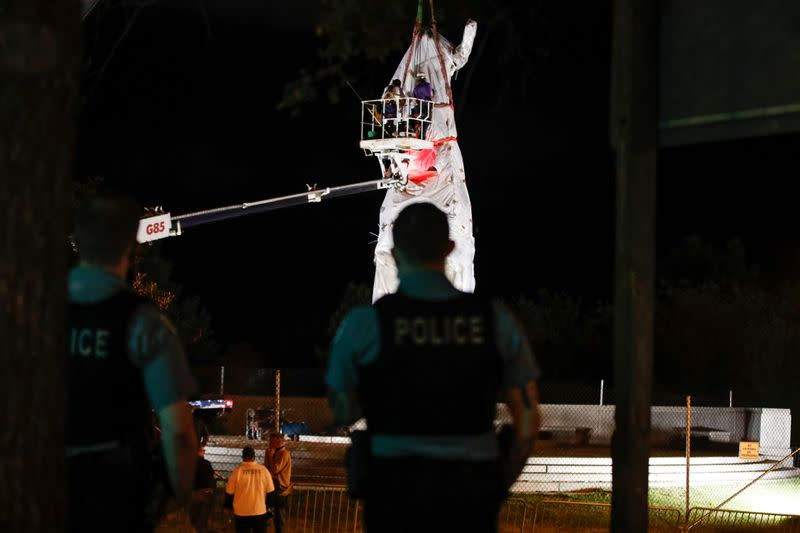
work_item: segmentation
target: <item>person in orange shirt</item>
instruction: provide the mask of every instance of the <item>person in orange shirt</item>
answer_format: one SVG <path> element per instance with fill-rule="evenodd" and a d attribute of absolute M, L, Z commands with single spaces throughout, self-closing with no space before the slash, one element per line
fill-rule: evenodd
<path fill-rule="evenodd" d="M 272 477 L 265 466 L 256 462 L 254 449 L 248 446 L 242 449 L 242 457 L 243 461 L 232 473 L 228 480 L 225 493 L 232 498 L 236 533 L 265 533 L 267 529 L 267 518 L 266 499 L 267 495 L 275 490 Z"/>

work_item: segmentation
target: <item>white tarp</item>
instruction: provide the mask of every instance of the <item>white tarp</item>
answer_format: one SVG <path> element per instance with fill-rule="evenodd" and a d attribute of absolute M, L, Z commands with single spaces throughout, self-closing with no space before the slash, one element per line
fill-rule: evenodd
<path fill-rule="evenodd" d="M 379 233 L 375 251 L 376 272 L 373 293 L 373 301 L 388 293 L 394 293 L 398 287 L 397 270 L 390 252 L 393 247 L 391 229 L 398 212 L 411 202 L 420 201 L 432 202 L 449 215 L 451 239 L 455 242 L 455 251 L 447 258 L 446 274 L 455 287 L 466 292 L 473 292 L 475 287 L 473 259 L 475 251 L 472 224 L 471 205 L 466 183 L 463 161 L 457 141 L 453 140 L 438 144 L 435 164 L 438 174 L 420 185 L 411 184 L 403 191 L 389 188 L 381 208 L 379 219 Z M 415 85 L 415 74 L 423 73 L 434 89 L 434 102 L 441 105 L 434 106 L 434 124 L 426 138 L 435 141 L 457 136 L 453 106 L 449 99 L 446 80 L 450 80 L 456 71 L 465 65 L 471 52 L 477 26 L 474 21 L 469 21 L 465 27 L 461 43 L 456 47 L 440 35 L 438 46 L 441 54 L 440 58 L 434 38 L 428 33 L 421 34 L 410 46 L 391 79 L 400 79 L 403 83 L 403 90 L 406 95 L 411 95 Z"/>

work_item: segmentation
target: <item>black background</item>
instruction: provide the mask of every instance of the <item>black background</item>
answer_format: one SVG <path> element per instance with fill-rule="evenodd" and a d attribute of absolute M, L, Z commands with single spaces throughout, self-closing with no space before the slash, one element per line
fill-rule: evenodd
<path fill-rule="evenodd" d="M 117 9 L 90 18 L 84 27 L 88 67 L 80 126 L 78 176 L 102 176 L 107 183 L 132 192 L 144 205 L 162 205 L 174 214 L 303 191 L 308 182 L 325 186 L 377 179 L 378 165 L 358 150 L 357 124 L 360 105 L 355 96 L 334 106 L 322 100 L 296 118 L 275 109 L 286 84 L 315 59 L 318 44 L 313 34 L 314 9 L 282 5 L 279 17 L 272 11 L 152 6 L 140 10 L 125 37 L 114 47 L 134 10 Z M 546 53 L 529 57 L 537 78 L 520 97 L 509 98 L 500 90 L 515 70 L 499 71 L 493 59 L 502 40 L 490 34 L 480 63 L 468 64 L 453 83 L 457 107 L 467 72 L 474 68 L 465 108 L 459 108 L 459 139 L 473 205 L 478 290 L 506 295 L 531 294 L 544 287 L 580 296 L 586 301 L 611 298 L 613 285 L 614 200 L 613 157 L 608 145 L 611 4 L 595 1 L 578 13 L 564 2 L 549 7 Z M 160 245 L 175 267 L 174 278 L 208 307 L 221 346 L 247 340 L 281 366 L 314 365 L 312 349 L 349 280 L 372 284 L 372 252 L 382 194 L 376 192 L 198 227 Z M 794 277 L 798 245 L 794 185 L 799 136 L 788 135 L 665 149 L 659 153 L 657 251 L 660 258 L 690 233 L 718 243 L 739 236 L 767 276 Z M 399 51 L 374 87 L 357 87 L 364 98 L 376 97 L 401 56 Z M 441 31 L 453 41 L 460 40 L 460 22 L 449 21 Z M 476 48 L 484 36 L 479 22 Z"/>

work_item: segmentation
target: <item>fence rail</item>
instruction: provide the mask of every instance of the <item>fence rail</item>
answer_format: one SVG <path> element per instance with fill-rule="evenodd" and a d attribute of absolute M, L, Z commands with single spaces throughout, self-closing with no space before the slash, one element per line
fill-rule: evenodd
<path fill-rule="evenodd" d="M 503 533 L 553 533 L 563 531 L 593 533 L 609 530 L 611 504 L 603 502 L 586 502 L 552 499 L 546 499 L 533 503 L 517 498 L 509 498 L 501 507 L 498 518 L 498 532 Z M 800 533 L 800 515 L 756 512 L 752 511 L 693 507 L 685 518 L 679 509 L 665 506 L 649 506 L 649 532 L 677 533 L 690 531 L 694 533 L 725 532 L 737 532 Z M 290 533 L 363 533 L 363 509 L 360 502 L 350 499 L 344 487 L 337 486 L 301 484 L 297 486 L 289 501 L 286 511 L 286 531 Z M 211 500 L 209 529 L 220 533 L 233 531 L 231 516 L 222 510 L 224 490 L 220 484 Z M 157 530 L 158 533 L 193 533 L 188 512 L 182 510 L 168 515 Z M 453 512 L 452 508 L 442 513 Z"/>
<path fill-rule="evenodd" d="M 344 487 L 339 486 L 295 484 L 295 490 L 289 498 L 285 514 L 285 532 L 290 533 L 362 533 L 362 508 L 360 502 L 350 499 Z M 208 529 L 220 533 L 233 531 L 232 515 L 223 511 L 224 487 L 221 483 L 215 491 L 209 504 L 211 508 L 209 514 Z M 167 515 L 158 528 L 156 533 L 194 533 L 188 510 L 180 510 Z"/>
<path fill-rule="evenodd" d="M 363 513 L 359 502 L 351 500 L 343 487 L 323 486 L 300 486 L 290 498 L 287 513 L 289 527 L 287 531 L 293 531 L 309 533 L 362 533 L 362 522 L 361 517 Z"/>
<path fill-rule="evenodd" d="M 502 533 L 522 533 L 526 531 L 526 527 L 531 520 L 532 516 L 528 505 L 524 500 L 511 498 L 506 500 L 500 510 L 498 521 L 500 526 L 499 529 Z"/>
<path fill-rule="evenodd" d="M 773 533 L 800 533 L 800 515 L 795 515 L 710 508 L 694 507 L 690 509 L 687 521 L 689 525 L 688 530 L 694 533 L 713 532 L 722 530 L 727 531 L 744 531 L 764 530 Z M 800 500 L 797 506 L 800 510 Z"/>
<path fill-rule="evenodd" d="M 548 533 L 560 531 L 591 532 L 608 531 L 610 527 L 611 504 L 598 502 L 584 502 L 564 500 L 546 500 L 538 501 L 535 506 L 532 533 Z M 678 532 L 682 522 L 682 514 L 678 509 L 661 506 L 649 506 L 649 525 L 648 530 L 652 532 Z"/>

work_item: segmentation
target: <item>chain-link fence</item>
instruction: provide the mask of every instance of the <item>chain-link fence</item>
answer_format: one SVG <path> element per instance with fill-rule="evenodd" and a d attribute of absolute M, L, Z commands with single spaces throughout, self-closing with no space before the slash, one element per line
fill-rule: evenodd
<path fill-rule="evenodd" d="M 542 499 L 534 505 L 516 497 L 504 501 L 498 516 L 498 533 L 550 533 L 563 532 L 596 533 L 609 530 L 612 505 L 608 503 Z M 284 530 L 291 533 L 363 533 L 361 503 L 350 499 L 343 487 L 333 486 L 298 485 L 289 500 L 284 515 Z M 687 522 L 679 509 L 661 506 L 650 506 L 648 510 L 649 524 L 648 531 L 655 532 L 738 532 L 800 533 L 800 516 L 694 507 L 690 511 Z M 232 532 L 234 528 L 232 515 L 223 511 L 224 490 L 220 484 L 207 503 L 210 511 L 206 525 L 209 531 Z M 185 509 L 168 514 L 158 529 L 158 533 L 194 533 L 190 512 Z"/>
<path fill-rule="evenodd" d="M 694 533 L 703 533 L 723 531 L 754 531 L 763 530 L 772 533 L 800 533 L 800 516 L 791 516 L 783 514 L 767 513 L 695 507 L 691 509 L 687 520 L 690 530 Z"/>
<path fill-rule="evenodd" d="M 665 508 L 679 511 L 686 528 L 691 507 L 789 515 L 800 511 L 800 472 L 792 456 L 791 410 L 781 407 L 733 406 L 733 393 L 703 398 L 693 397 L 689 406 L 686 397 L 656 392 L 651 410 L 650 502 L 654 509 Z M 230 409 L 200 413 L 210 435 L 204 452 L 223 479 L 240 463 L 243 446 L 255 447 L 258 461 L 264 461 L 268 430 L 278 427 L 288 436 L 287 447 L 292 456 L 294 482 L 308 486 L 344 487 L 346 478 L 342 460 L 349 443 L 348 428 L 335 426 L 326 397 L 322 370 L 213 368 L 198 372 L 206 397 L 221 397 L 234 403 Z M 614 430 L 614 390 L 601 380 L 595 383 L 540 383 L 542 422 L 536 448 L 512 490 L 511 498 L 500 517 L 505 529 L 526 531 L 532 521 L 531 510 L 542 500 L 558 495 L 572 502 L 588 502 L 602 507 L 609 504 L 612 481 L 611 440 Z M 310 507 L 329 504 L 320 499 L 328 493 L 302 496 Z M 510 422 L 507 407 L 499 403 L 497 423 Z M 409 409 L 418 409 L 420 418 L 426 416 L 424 406 L 409 397 Z M 577 512 L 574 505 L 558 514 Z M 722 513 L 713 517 L 739 515 Z"/>
<path fill-rule="evenodd" d="M 500 510 L 498 518 L 499 530 L 505 533 L 517 532 L 521 533 L 528 530 L 533 518 L 530 507 L 524 500 L 515 498 L 508 498 L 504 503 Z"/>
<path fill-rule="evenodd" d="M 310 485 L 298 484 L 293 493 L 288 499 L 287 506 L 284 512 L 284 530 L 288 533 L 359 533 L 363 532 L 362 517 L 362 509 L 360 503 L 349 498 L 344 488 L 340 486 Z M 224 489 L 221 483 L 214 492 L 208 504 L 210 511 L 206 525 L 208 531 L 225 532 L 232 532 L 234 528 L 232 513 L 223 511 Z M 192 524 L 191 512 L 187 510 L 180 510 L 167 515 L 157 530 L 158 533 L 194 533 L 195 529 Z"/>
<path fill-rule="evenodd" d="M 610 528 L 611 516 L 611 507 L 610 503 L 568 501 L 558 500 L 542 500 L 535 505 L 532 530 L 538 533 L 568 531 L 606 531 Z M 648 509 L 649 525 L 648 530 L 652 532 L 676 532 L 681 524 L 681 512 L 673 508 L 657 506 L 652 506 Z"/>
<path fill-rule="evenodd" d="M 670 457 L 668 453 L 650 458 L 650 501 L 677 506 L 684 512 L 686 531 L 725 526 L 727 519 L 731 525 L 740 524 L 742 532 L 767 527 L 767 523 L 754 517 L 762 514 L 787 515 L 800 512 L 800 468 L 795 467 L 794 458 L 800 450 L 793 450 L 791 436 L 792 413 L 790 409 L 759 407 L 734 407 L 731 400 L 727 406 L 697 405 L 694 397 L 686 396 L 682 405 L 654 406 L 651 411 L 653 442 L 658 443 L 667 451 L 682 449 L 682 457 Z M 698 513 L 696 508 L 708 508 L 710 512 Z M 660 451 L 656 444 L 653 455 Z"/>

